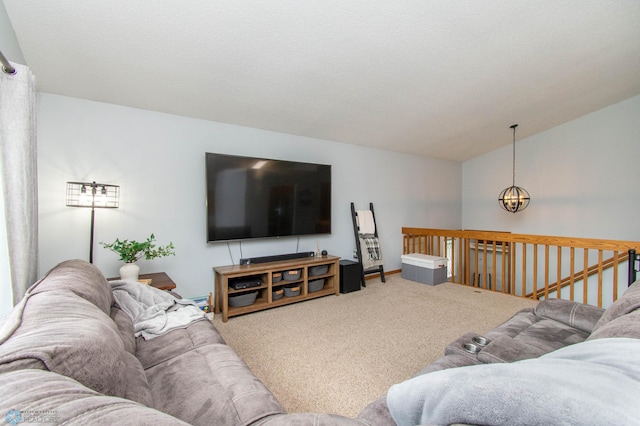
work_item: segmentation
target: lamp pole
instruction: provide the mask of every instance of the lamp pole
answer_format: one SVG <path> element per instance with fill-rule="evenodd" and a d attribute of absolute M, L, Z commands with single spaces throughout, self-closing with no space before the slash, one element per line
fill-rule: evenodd
<path fill-rule="evenodd" d="M 94 234 L 95 214 L 95 204 L 96 186 L 97 186 L 94 180 L 91 185 L 92 194 L 91 195 L 91 214 L 90 237 L 89 263 L 93 263 Z"/>

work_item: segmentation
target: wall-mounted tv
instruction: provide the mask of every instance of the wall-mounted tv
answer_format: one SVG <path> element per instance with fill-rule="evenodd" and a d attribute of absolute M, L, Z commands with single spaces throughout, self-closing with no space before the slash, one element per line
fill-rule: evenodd
<path fill-rule="evenodd" d="M 325 234 L 331 234 L 331 165 L 318 164 L 212 153 L 206 153 L 207 225 L 207 242 L 213 242 L 248 239 Z"/>

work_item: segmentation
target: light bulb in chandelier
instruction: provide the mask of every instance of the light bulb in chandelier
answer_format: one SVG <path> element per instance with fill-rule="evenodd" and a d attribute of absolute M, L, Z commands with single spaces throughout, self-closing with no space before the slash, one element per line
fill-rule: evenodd
<path fill-rule="evenodd" d="M 510 126 L 513 130 L 513 163 L 512 186 L 505 189 L 500 193 L 498 201 L 500 206 L 507 211 L 513 213 L 524 210 L 529 205 L 530 199 L 529 193 L 525 189 L 515 185 L 515 132 L 518 125 L 516 124 Z"/>

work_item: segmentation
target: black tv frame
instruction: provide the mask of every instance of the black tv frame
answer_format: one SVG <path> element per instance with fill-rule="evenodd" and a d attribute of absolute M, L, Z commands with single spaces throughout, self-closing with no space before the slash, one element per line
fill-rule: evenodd
<path fill-rule="evenodd" d="M 316 163 L 208 152 L 205 154 L 206 204 L 206 221 L 207 243 L 211 243 L 320 235 L 331 235 L 332 175 L 331 165 Z"/>

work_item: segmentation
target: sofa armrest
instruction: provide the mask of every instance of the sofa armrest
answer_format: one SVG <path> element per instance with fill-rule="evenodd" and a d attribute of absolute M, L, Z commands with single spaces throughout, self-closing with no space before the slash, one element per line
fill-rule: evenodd
<path fill-rule="evenodd" d="M 540 302 L 535 309 L 535 315 L 554 320 L 591 334 L 594 327 L 604 312 L 604 309 L 589 305 L 562 299 L 551 299 Z"/>

